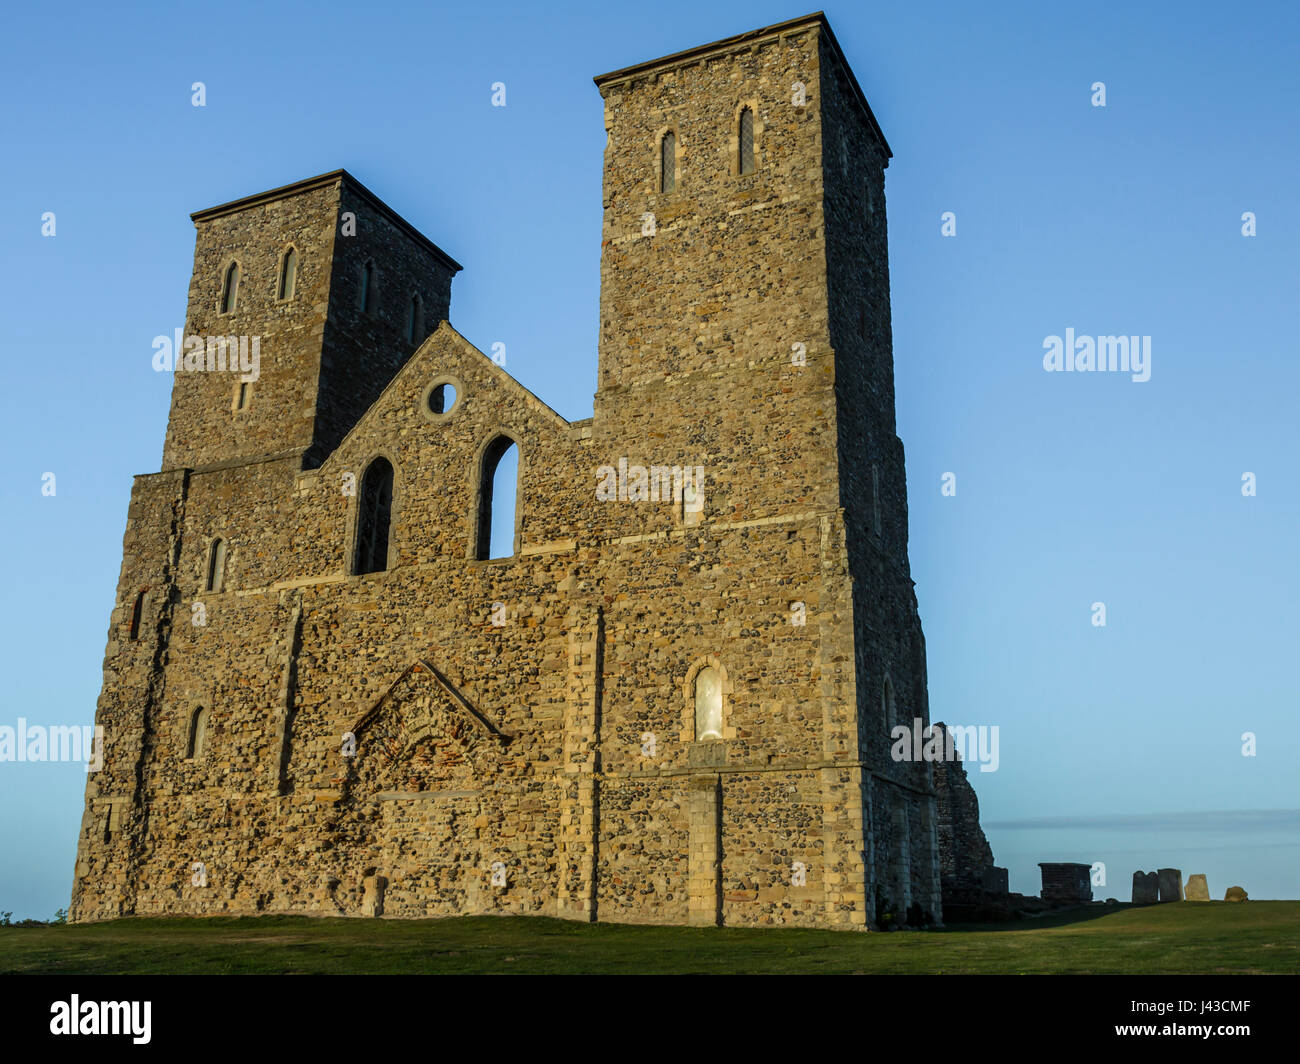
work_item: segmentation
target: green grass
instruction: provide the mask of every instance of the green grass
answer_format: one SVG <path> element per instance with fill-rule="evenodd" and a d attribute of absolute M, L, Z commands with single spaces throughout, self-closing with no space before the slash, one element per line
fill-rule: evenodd
<path fill-rule="evenodd" d="M 576 923 L 539 917 L 471 917 L 413 921 L 294 917 L 134 918 L 96 924 L 0 928 L 0 972 L 84 974 L 157 973 L 1174 973 L 1300 973 L 1300 901 L 1253 901 L 1245 903 L 1179 903 L 1145 907 L 1087 908 L 1045 919 L 919 932 L 871 933 L 735 928 L 709 929 Z"/>

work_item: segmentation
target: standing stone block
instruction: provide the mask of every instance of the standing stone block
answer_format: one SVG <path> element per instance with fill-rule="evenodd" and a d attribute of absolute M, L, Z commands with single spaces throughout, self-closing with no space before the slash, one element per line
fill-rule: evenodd
<path fill-rule="evenodd" d="M 386 886 L 386 878 L 381 875 L 374 875 L 366 877 L 363 881 L 364 891 L 362 903 L 362 915 L 370 917 L 380 917 L 383 913 L 383 899 Z"/>
<path fill-rule="evenodd" d="M 1042 879 L 1041 896 L 1043 900 L 1064 903 L 1077 903 L 1092 901 L 1091 880 L 1091 865 L 1082 863 L 1062 862 L 1047 863 L 1039 862 Z"/>
<path fill-rule="evenodd" d="M 1224 900 L 1228 902 L 1240 902 L 1249 900 L 1247 893 L 1244 889 L 1239 886 L 1232 886 L 1226 891 Z"/>
<path fill-rule="evenodd" d="M 1156 904 L 1159 900 L 1159 878 L 1156 872 L 1145 873 L 1137 870 L 1133 875 L 1132 900 L 1133 904 Z"/>
<path fill-rule="evenodd" d="M 1160 903 L 1183 901 L 1182 878 L 1181 869 L 1164 868 L 1158 870 L 1159 896 Z"/>
<path fill-rule="evenodd" d="M 1185 901 L 1209 901 L 1210 897 L 1205 874 L 1194 874 L 1189 876 L 1185 890 Z"/>

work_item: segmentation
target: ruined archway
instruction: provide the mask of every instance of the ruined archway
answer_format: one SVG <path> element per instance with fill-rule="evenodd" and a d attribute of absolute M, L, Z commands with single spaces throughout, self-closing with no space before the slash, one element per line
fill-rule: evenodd
<path fill-rule="evenodd" d="M 421 660 L 408 668 L 354 726 L 355 753 L 348 761 L 340 802 L 341 833 L 349 840 L 354 895 L 362 882 L 370 887 L 366 907 L 373 909 L 376 877 L 382 877 L 382 913 L 399 916 L 426 916 L 479 911 L 486 858 L 493 850 L 501 819 L 496 783 L 507 738 L 434 667 Z"/>

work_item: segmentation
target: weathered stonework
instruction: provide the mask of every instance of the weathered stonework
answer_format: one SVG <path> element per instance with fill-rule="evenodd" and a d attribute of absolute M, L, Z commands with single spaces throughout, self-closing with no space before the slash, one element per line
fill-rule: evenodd
<path fill-rule="evenodd" d="M 895 435 L 883 171 L 890 151 L 823 17 L 810 16 L 598 78 L 607 124 L 598 383 L 592 419 L 568 423 L 462 338 L 446 320 L 455 263 L 342 171 L 200 213 L 186 332 L 261 335 L 261 374 L 242 410 L 233 373 L 177 373 L 162 470 L 135 479 L 96 722 L 105 727 L 105 767 L 88 781 L 70 919 L 95 920 L 126 914 L 290 912 L 400 917 L 471 913 L 533 913 L 626 922 L 870 927 L 879 911 L 941 917 L 936 805 L 930 764 L 891 760 L 889 726 L 928 716 L 923 639 L 909 572 L 903 447 Z M 478 561 L 484 464 L 503 435 L 520 447 L 515 554 Z M 703 467 L 702 503 L 598 499 L 598 469 L 622 465 Z M 381 457 L 394 471 L 381 571 L 357 573 L 366 480 Z M 719 737 L 696 734 L 701 676 L 721 695 Z M 737 141 L 743 107 L 754 119 L 754 170 L 741 174 Z M 661 136 L 676 133 L 676 184 L 660 193 Z M 281 300 L 277 275 L 287 245 L 298 253 L 297 291 Z M 236 309 L 221 314 L 222 278 L 233 260 L 241 265 Z M 367 310 L 358 280 L 367 261 L 376 267 L 376 299 Z M 456 404 L 432 411 L 431 388 L 455 381 Z M 417 293 L 425 316 L 413 344 L 405 314 Z"/>
<path fill-rule="evenodd" d="M 944 913 L 949 921 L 1006 916 L 1009 912 L 1008 869 L 995 866 L 992 850 L 980 825 L 978 799 L 960 757 L 957 753 L 953 760 L 941 759 L 932 763 L 935 788 L 942 900 Z M 944 750 L 951 744 L 946 726 L 938 721 L 932 728 Z"/>
<path fill-rule="evenodd" d="M 1158 870 L 1158 878 L 1159 898 L 1160 902 L 1175 902 L 1184 900 L 1183 895 L 1182 873 L 1180 869 L 1163 868 Z"/>
<path fill-rule="evenodd" d="M 1092 901 L 1091 876 L 1091 866 L 1083 863 L 1056 862 L 1048 863 L 1039 862 L 1042 880 L 1041 898 L 1045 901 L 1069 903 Z"/>
<path fill-rule="evenodd" d="M 1136 904 L 1156 904 L 1159 900 L 1159 875 L 1155 872 L 1145 873 L 1139 870 L 1133 873 L 1132 902 Z"/>

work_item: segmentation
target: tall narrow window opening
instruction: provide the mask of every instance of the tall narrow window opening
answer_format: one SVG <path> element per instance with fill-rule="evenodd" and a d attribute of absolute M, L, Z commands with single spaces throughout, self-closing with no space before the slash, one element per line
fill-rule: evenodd
<path fill-rule="evenodd" d="M 374 314 L 376 301 L 375 292 L 375 268 L 372 261 L 367 261 L 362 268 L 360 278 L 360 285 L 358 295 L 358 308 L 367 314 Z"/>
<path fill-rule="evenodd" d="M 384 458 L 379 456 L 369 466 L 363 478 L 361 494 L 358 503 L 358 518 L 355 553 L 354 574 L 364 574 L 387 570 L 394 477 L 393 466 Z"/>
<path fill-rule="evenodd" d="M 224 590 L 225 573 L 227 554 L 227 544 L 224 539 L 218 538 L 212 544 L 210 550 L 205 590 L 218 593 Z"/>
<path fill-rule="evenodd" d="M 882 525 L 879 480 L 879 466 L 873 463 L 872 468 L 872 518 L 874 534 L 879 537 L 882 533 Z"/>
<path fill-rule="evenodd" d="M 665 193 L 675 190 L 676 168 L 676 148 L 675 132 L 669 131 L 664 134 L 661 140 L 661 158 L 660 191 Z"/>
<path fill-rule="evenodd" d="M 207 722 L 208 713 L 205 707 L 198 707 L 192 715 L 188 731 L 185 755 L 187 759 L 195 759 L 202 756 L 206 738 Z"/>
<path fill-rule="evenodd" d="M 415 343 L 421 334 L 422 326 L 422 306 L 419 294 L 413 294 L 408 308 L 407 337 L 409 342 Z"/>
<path fill-rule="evenodd" d="M 147 589 L 141 589 L 135 598 L 129 626 L 129 639 L 134 641 L 138 639 Z"/>
<path fill-rule="evenodd" d="M 477 535 L 475 558 L 481 560 L 511 556 L 516 553 L 518 456 L 518 449 L 513 440 L 506 436 L 497 436 L 483 452 L 479 481 Z"/>
<path fill-rule="evenodd" d="M 231 263 L 224 276 L 221 298 L 221 314 L 233 313 L 237 304 L 237 293 L 239 281 L 239 268 L 237 263 Z"/>
<path fill-rule="evenodd" d="M 281 266 L 278 295 L 279 299 L 283 300 L 292 299 L 296 286 L 297 258 L 297 250 L 291 247 L 284 253 Z"/>
<path fill-rule="evenodd" d="M 753 173 L 755 169 L 754 148 L 754 118 L 752 110 L 748 107 L 744 107 L 740 112 L 739 121 L 739 148 L 738 167 L 740 175 Z"/>

